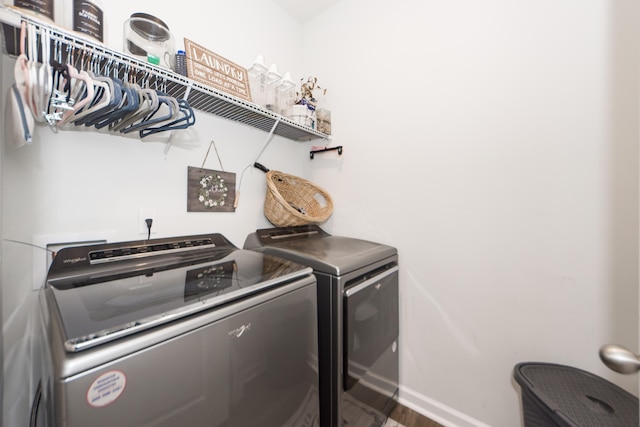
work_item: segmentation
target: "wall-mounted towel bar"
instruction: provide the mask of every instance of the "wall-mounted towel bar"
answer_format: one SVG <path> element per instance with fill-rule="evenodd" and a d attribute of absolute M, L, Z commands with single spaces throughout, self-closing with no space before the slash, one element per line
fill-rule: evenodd
<path fill-rule="evenodd" d="M 337 150 L 339 155 L 343 154 L 342 153 L 343 147 L 341 146 L 336 146 L 334 147 L 330 147 L 319 149 L 311 150 L 310 153 L 310 159 L 314 159 L 314 154 L 324 152 Z"/>

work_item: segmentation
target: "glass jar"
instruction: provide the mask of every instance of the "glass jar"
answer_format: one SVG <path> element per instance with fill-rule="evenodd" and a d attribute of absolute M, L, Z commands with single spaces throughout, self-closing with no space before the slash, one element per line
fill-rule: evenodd
<path fill-rule="evenodd" d="M 175 44 L 173 36 L 170 32 L 168 26 L 161 20 L 151 15 L 144 13 L 134 13 L 124 24 L 124 51 L 134 56 L 143 61 L 157 62 L 159 66 L 169 69 L 173 69 L 175 60 Z"/>
<path fill-rule="evenodd" d="M 318 108 L 316 111 L 316 130 L 327 135 L 331 135 L 331 114 L 330 110 L 323 108 Z"/>

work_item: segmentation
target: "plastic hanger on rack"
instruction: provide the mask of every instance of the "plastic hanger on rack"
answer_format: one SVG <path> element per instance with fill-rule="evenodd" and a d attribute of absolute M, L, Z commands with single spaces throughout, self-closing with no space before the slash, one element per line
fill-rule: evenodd
<path fill-rule="evenodd" d="M 45 115 L 46 122 L 51 126 L 57 126 L 57 124 L 62 118 L 64 112 L 73 109 L 72 102 L 70 98 L 70 79 L 67 66 L 62 64 L 55 60 L 52 60 L 52 77 L 53 83 Z"/>
<path fill-rule="evenodd" d="M 121 80 L 114 77 L 114 82 L 117 87 L 118 85 L 122 92 L 121 103 L 113 110 L 104 114 L 98 122 L 93 124 L 96 128 L 101 129 L 110 125 L 118 121 L 122 118 L 134 112 L 138 109 L 140 102 L 137 92 L 130 87 Z"/>
<path fill-rule="evenodd" d="M 39 89 L 38 96 L 39 113 L 42 117 L 42 121 L 47 121 L 46 119 L 49 109 L 49 105 L 53 88 L 53 70 L 50 64 L 50 53 L 51 39 L 49 31 L 43 27 L 40 30 L 40 46 L 42 63 L 40 64 L 38 72 L 38 85 Z"/>
<path fill-rule="evenodd" d="M 113 83 L 110 79 L 97 78 L 92 72 L 88 72 L 89 75 L 93 82 L 94 88 L 94 95 L 91 99 L 88 105 L 84 108 L 78 111 L 68 120 L 76 125 L 83 125 L 86 117 L 108 108 L 112 101 Z"/>
<path fill-rule="evenodd" d="M 28 28 L 28 51 L 27 55 L 29 59 L 27 63 L 27 69 L 28 75 L 27 79 L 29 86 L 29 96 L 27 100 L 29 106 L 33 114 L 35 121 L 40 121 L 39 108 L 37 104 L 38 90 L 38 61 L 37 38 L 35 25 L 29 23 Z"/>
<path fill-rule="evenodd" d="M 14 70 L 14 78 L 15 78 L 17 87 L 21 95 L 24 99 L 25 104 L 30 95 L 29 88 L 29 60 L 26 53 L 27 23 L 22 20 L 20 34 L 20 53 L 17 58 Z"/>
<path fill-rule="evenodd" d="M 187 128 L 195 123 L 195 114 L 187 101 L 167 94 L 167 78 L 160 76 L 137 64 L 123 65 L 115 54 L 106 54 L 99 47 L 94 47 L 92 52 L 85 47 L 60 39 L 55 31 L 45 26 L 27 21 L 25 32 L 27 53 L 21 57 L 16 68 L 24 71 L 22 81 L 23 93 L 30 95 L 25 100 L 35 121 L 47 123 L 55 130 L 67 124 L 90 127 L 98 129 L 108 128 L 110 132 L 130 133 L 137 132 L 141 138 L 158 133 Z M 76 45 L 82 53 L 81 59 L 75 55 Z M 129 79 L 129 70 L 134 66 L 135 72 Z"/>
<path fill-rule="evenodd" d="M 127 130 L 136 123 L 143 120 L 153 112 L 159 108 L 159 103 L 157 93 L 151 89 L 143 89 L 141 88 L 139 93 L 140 99 L 140 103 L 137 111 L 122 119 L 112 127 L 109 127 L 111 131 L 116 132 L 127 133 Z"/>
<path fill-rule="evenodd" d="M 93 75 L 94 81 L 102 82 L 109 86 L 109 93 L 104 92 L 102 96 L 106 102 L 104 103 L 100 103 L 101 108 L 92 108 L 89 114 L 83 116 L 81 120 L 76 120 L 74 124 L 78 125 L 93 126 L 101 120 L 104 116 L 113 111 L 121 104 L 123 94 L 122 89 L 119 83 L 110 77 Z"/>
<path fill-rule="evenodd" d="M 112 100 L 108 107 L 91 115 L 85 121 L 85 126 L 94 126 L 98 129 L 108 126 L 112 122 L 116 121 L 137 108 L 139 101 L 121 79 L 117 78 L 117 70 L 111 68 L 113 61 L 113 57 L 107 61 L 102 70 L 102 79 L 110 79 L 113 85 Z"/>
<path fill-rule="evenodd" d="M 51 62 L 54 79 L 54 85 L 49 103 L 49 113 L 46 120 L 52 125 L 59 127 L 65 124 L 74 113 L 82 108 L 90 102 L 94 95 L 93 86 L 93 82 L 85 71 L 79 72 L 71 63 L 67 64 L 64 63 L 60 39 L 55 43 L 54 54 L 54 58 Z M 67 45 L 67 60 L 71 60 L 74 57 L 70 55 L 71 47 Z"/>
<path fill-rule="evenodd" d="M 70 101 L 72 101 L 73 108 L 65 112 L 58 124 L 59 126 L 65 124 L 71 120 L 75 113 L 81 110 L 93 100 L 95 92 L 94 87 L 94 82 L 86 71 L 78 71 L 72 64 L 67 64 L 68 75 L 70 79 Z"/>
<path fill-rule="evenodd" d="M 15 82 L 7 95 L 7 102 L 5 110 L 5 136 L 13 145 L 18 147 L 32 143 L 32 138 L 35 122 L 28 101 L 30 95 L 28 59 L 26 53 L 27 24 L 23 21 L 21 24 L 20 35 L 20 53 L 16 61 L 14 68 L 14 76 Z"/>
<path fill-rule="evenodd" d="M 35 25 L 29 23 L 28 27 L 29 49 L 29 56 L 30 60 L 28 63 L 29 73 L 28 82 L 29 80 L 30 105 L 34 118 L 37 122 L 45 122 L 48 109 L 48 105 L 52 88 L 52 71 L 49 62 L 50 35 L 47 29 L 41 28 L 39 32 Z M 40 40 L 40 46 L 37 45 Z"/>
<path fill-rule="evenodd" d="M 170 121 L 175 119 L 179 113 L 179 106 L 176 99 L 165 94 L 157 90 L 157 95 L 158 103 L 157 108 L 153 110 L 139 122 L 132 125 L 123 130 L 124 133 L 128 133 L 145 129 L 154 125 Z"/>
<path fill-rule="evenodd" d="M 129 126 L 122 131 L 125 133 L 137 132 L 157 124 L 163 123 L 174 119 L 180 110 L 176 100 L 174 98 L 158 95 L 157 98 L 157 103 L 154 109 L 150 109 L 149 114 L 148 114 L 136 123 Z"/>
<path fill-rule="evenodd" d="M 186 100 L 182 99 L 178 101 L 180 115 L 177 119 L 155 127 L 150 127 L 140 130 L 140 137 L 142 138 L 156 133 L 174 130 L 185 129 L 195 124 L 195 116 L 193 111 L 189 104 Z"/>

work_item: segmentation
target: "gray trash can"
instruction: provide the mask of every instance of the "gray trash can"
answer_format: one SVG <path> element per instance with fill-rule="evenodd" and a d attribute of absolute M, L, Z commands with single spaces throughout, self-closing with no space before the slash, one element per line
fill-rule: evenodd
<path fill-rule="evenodd" d="M 610 382 L 588 372 L 572 367 L 555 364 L 527 362 L 516 364 L 513 373 L 514 378 L 521 388 L 524 424 L 525 427 L 550 427 L 559 426 L 582 427 L 639 427 L 639 409 L 638 398 Z"/>

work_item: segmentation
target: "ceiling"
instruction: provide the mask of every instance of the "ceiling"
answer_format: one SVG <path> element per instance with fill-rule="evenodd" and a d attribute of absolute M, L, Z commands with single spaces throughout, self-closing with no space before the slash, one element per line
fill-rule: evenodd
<path fill-rule="evenodd" d="M 282 8 L 299 22 L 304 23 L 333 5 L 340 0 L 271 0 Z"/>

